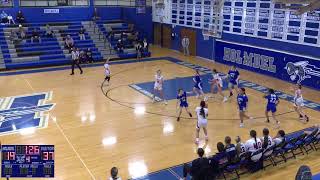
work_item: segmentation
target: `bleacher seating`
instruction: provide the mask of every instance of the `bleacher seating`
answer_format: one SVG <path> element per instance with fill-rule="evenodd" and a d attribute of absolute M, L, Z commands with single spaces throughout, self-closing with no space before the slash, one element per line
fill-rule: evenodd
<path fill-rule="evenodd" d="M 116 49 L 116 45 L 118 41 L 121 37 L 121 34 L 125 32 L 126 36 L 130 35 L 134 33 L 134 29 L 130 28 L 129 24 L 122 21 L 103 21 L 101 20 L 96 22 L 100 31 L 104 33 L 102 34 L 107 37 L 112 49 L 116 51 L 119 58 L 122 59 L 131 58 L 135 58 L 137 55 L 136 50 L 134 46 L 133 41 L 128 39 L 127 40 L 123 42 L 124 46 L 124 48 L 123 52 L 117 52 Z M 152 56 L 150 52 L 144 52 L 142 55 L 146 57 Z M 113 36 L 109 36 L 112 31 Z"/>
<path fill-rule="evenodd" d="M 80 49 L 85 49 L 90 48 L 92 52 L 94 60 L 98 61 L 103 59 L 100 53 L 91 39 L 87 32 L 86 35 L 86 40 L 80 40 L 78 34 L 79 31 L 82 26 L 81 22 L 62 22 L 58 23 L 37 23 L 25 24 L 24 28 L 26 31 L 27 39 L 19 43 L 15 44 L 9 40 L 10 31 L 13 29 L 16 31 L 18 30 L 18 26 L 2 27 L 0 29 L 0 38 L 1 48 L 6 68 L 7 69 L 12 69 L 30 67 L 34 67 L 54 65 L 61 65 L 70 63 L 71 57 L 68 51 L 64 49 L 64 42 L 63 35 L 69 34 L 73 37 L 76 47 Z M 40 43 L 36 42 L 32 43 L 30 39 L 32 31 L 34 28 L 38 29 L 42 42 Z M 45 31 L 44 29 L 46 24 L 50 24 L 55 33 L 54 37 L 50 38 L 44 36 Z"/>
<path fill-rule="evenodd" d="M 104 21 L 106 20 L 99 20 L 94 22 L 82 22 L 78 21 L 68 22 L 54 22 L 32 23 L 24 24 L 23 27 L 26 32 L 27 38 L 23 41 L 14 44 L 9 38 L 11 30 L 18 32 L 18 25 L 0 26 L 0 42 L 1 48 L 0 57 L 2 53 L 3 58 L 0 58 L 0 68 L 13 69 L 31 67 L 36 67 L 56 65 L 62 65 L 69 64 L 71 60 L 71 56 L 68 50 L 64 49 L 64 40 L 65 36 L 70 35 L 73 39 L 75 43 L 75 46 L 81 50 L 89 48 L 91 49 L 94 61 L 99 61 L 109 57 L 116 59 L 134 58 L 137 56 L 135 48 L 132 40 L 125 41 L 124 44 L 125 47 L 122 53 L 115 51 L 116 42 L 121 38 L 121 33 L 125 32 L 129 35 L 134 32 L 131 26 L 120 20 Z M 30 38 L 33 29 L 37 29 L 42 41 L 41 43 L 36 42 L 32 43 Z M 45 37 L 45 27 L 48 23 L 54 31 L 54 37 Z M 85 33 L 86 40 L 80 40 L 78 33 L 80 28 L 84 28 L 86 32 Z M 100 35 L 96 35 L 96 29 L 105 37 L 105 41 L 100 42 Z M 106 39 L 111 31 L 114 33 L 113 38 Z M 151 52 L 145 52 L 142 56 L 150 56 Z M 91 27 L 90 23 L 96 23 L 97 26 Z"/>

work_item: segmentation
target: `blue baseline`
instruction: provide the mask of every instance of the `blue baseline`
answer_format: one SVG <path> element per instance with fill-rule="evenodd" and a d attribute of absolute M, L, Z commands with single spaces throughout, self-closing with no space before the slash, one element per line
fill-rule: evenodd
<path fill-rule="evenodd" d="M 320 180 L 320 173 L 315 175 L 314 175 L 312 179 L 315 180 Z"/>

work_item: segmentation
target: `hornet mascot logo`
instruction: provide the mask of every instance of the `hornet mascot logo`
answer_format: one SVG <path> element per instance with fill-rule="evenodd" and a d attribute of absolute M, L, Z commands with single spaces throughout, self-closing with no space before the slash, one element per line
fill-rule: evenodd
<path fill-rule="evenodd" d="M 297 83 L 301 83 L 304 80 L 308 78 L 311 78 L 311 75 L 314 76 L 320 77 L 320 68 L 310 64 L 309 63 L 308 61 L 299 61 L 299 62 L 292 63 L 294 62 L 289 62 L 287 63 L 285 68 L 292 81 L 297 81 Z"/>

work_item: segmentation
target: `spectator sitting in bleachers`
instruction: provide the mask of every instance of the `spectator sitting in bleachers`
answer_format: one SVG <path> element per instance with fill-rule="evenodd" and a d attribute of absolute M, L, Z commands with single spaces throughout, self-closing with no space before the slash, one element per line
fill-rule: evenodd
<path fill-rule="evenodd" d="M 126 41 L 127 37 L 125 33 L 123 32 L 121 32 L 120 37 L 120 38 L 124 43 Z"/>
<path fill-rule="evenodd" d="M 137 42 L 135 42 L 135 46 L 137 55 L 137 60 L 141 59 L 142 57 L 142 51 L 143 51 L 141 43 Z"/>
<path fill-rule="evenodd" d="M 36 28 L 34 28 L 32 34 L 31 39 L 31 43 L 35 43 L 34 42 L 36 39 L 40 44 L 41 42 L 41 38 L 39 33 Z"/>
<path fill-rule="evenodd" d="M 120 176 L 119 178 L 118 175 L 118 168 L 114 167 L 112 167 L 111 170 L 110 175 L 111 173 L 111 178 L 110 176 L 109 180 L 121 180 Z"/>
<path fill-rule="evenodd" d="M 79 55 L 79 59 L 81 63 L 87 63 L 87 61 L 86 52 L 83 50 L 81 50 Z"/>
<path fill-rule="evenodd" d="M 1 23 L 5 24 L 9 23 L 8 16 L 8 14 L 4 11 L 2 11 L 0 15 L 1 19 Z"/>
<path fill-rule="evenodd" d="M 50 25 L 48 23 L 45 28 L 45 36 L 48 37 L 53 37 L 54 33 Z"/>
<path fill-rule="evenodd" d="M 18 41 L 19 43 L 19 38 L 17 34 L 18 33 L 13 30 L 10 31 L 10 36 L 9 37 L 10 41 L 12 41 L 15 45 Z"/>
<path fill-rule="evenodd" d="M 16 19 L 19 24 L 22 24 L 26 22 L 25 19 L 25 18 L 21 11 L 19 10 L 17 14 Z"/>
<path fill-rule="evenodd" d="M 283 144 L 281 143 L 285 142 L 285 134 L 284 130 L 279 130 L 277 135 L 273 140 L 273 141 L 275 144 L 276 145 Z"/>
<path fill-rule="evenodd" d="M 128 29 L 129 31 L 133 31 L 134 29 L 134 24 L 130 23 L 129 25 L 128 23 Z"/>
<path fill-rule="evenodd" d="M 73 38 L 69 35 L 68 34 L 65 40 L 65 48 L 69 50 L 70 53 L 71 51 L 71 50 L 74 46 L 74 42 Z"/>
<path fill-rule="evenodd" d="M 20 37 L 22 40 L 26 38 L 26 33 L 23 27 L 21 26 L 23 25 L 19 25 L 19 33 Z"/>
<path fill-rule="evenodd" d="M 187 176 L 188 172 L 191 175 L 193 180 L 203 180 L 210 179 L 209 176 L 209 172 L 210 168 L 209 161 L 206 157 L 202 157 L 204 156 L 204 149 L 200 148 L 198 148 L 197 153 L 199 157 L 199 158 L 196 159 L 192 161 L 191 166 L 187 165 L 189 164 L 184 164 L 183 171 L 183 179 L 185 180 Z"/>
<path fill-rule="evenodd" d="M 144 52 L 148 52 L 149 45 L 146 38 L 144 38 L 143 43 L 143 48 Z"/>
<path fill-rule="evenodd" d="M 92 52 L 90 48 L 89 47 L 86 51 L 86 56 L 88 64 L 89 63 L 93 63 L 93 59 Z"/>
<path fill-rule="evenodd" d="M 117 48 L 118 53 L 123 53 L 124 46 L 122 41 L 120 40 L 122 39 L 119 39 L 116 45 L 116 50 Z"/>
<path fill-rule="evenodd" d="M 80 40 L 86 40 L 85 36 L 85 32 L 84 28 L 81 27 L 80 32 L 79 30 L 79 34 Z"/>
<path fill-rule="evenodd" d="M 134 33 L 134 41 L 138 42 L 139 40 L 139 32 L 137 31 L 135 32 Z"/>
<path fill-rule="evenodd" d="M 110 31 L 108 35 L 108 38 L 111 40 L 115 39 L 114 38 L 114 32 Z"/>

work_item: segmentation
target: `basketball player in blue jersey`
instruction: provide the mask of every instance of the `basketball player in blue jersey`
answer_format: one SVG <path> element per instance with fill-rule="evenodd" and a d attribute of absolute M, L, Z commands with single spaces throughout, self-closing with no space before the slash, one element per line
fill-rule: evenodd
<path fill-rule="evenodd" d="M 229 81 L 228 86 L 230 94 L 229 95 L 229 99 L 232 95 L 233 97 L 233 88 L 235 88 L 237 92 L 238 91 L 240 74 L 235 65 L 233 65 L 229 71 L 228 74 Z"/>
<path fill-rule="evenodd" d="M 240 126 L 241 128 L 244 127 L 244 123 L 243 122 L 244 118 L 250 119 L 254 119 L 253 118 L 247 115 L 246 114 L 247 108 L 248 98 L 245 92 L 245 88 L 240 88 L 239 91 L 237 98 L 238 107 L 239 111 L 240 122 Z"/>
<path fill-rule="evenodd" d="M 193 88 L 193 92 L 195 93 L 197 98 L 199 98 L 201 95 L 203 98 L 204 94 L 204 93 L 202 89 L 202 83 L 199 71 L 200 70 L 196 70 L 196 73 L 193 79 L 194 83 L 195 83 Z"/>
<path fill-rule="evenodd" d="M 266 99 L 267 99 L 267 104 L 265 114 L 267 119 L 267 123 L 269 123 L 270 122 L 268 113 L 271 111 L 272 115 L 272 118 L 276 121 L 276 125 L 278 128 L 280 123 L 276 118 L 275 113 L 277 110 L 277 106 L 279 102 L 279 98 L 278 97 L 275 93 L 273 89 L 269 89 L 269 90 L 268 94 L 263 97 Z"/>
<path fill-rule="evenodd" d="M 191 118 L 192 116 L 192 115 L 188 109 L 187 94 L 190 92 L 186 92 L 181 89 L 178 90 L 177 101 L 177 105 L 176 105 L 177 107 L 179 103 L 179 108 L 177 120 L 178 121 L 180 120 L 181 112 L 182 114 L 182 110 L 184 107 L 187 113 L 188 113 Z"/>

